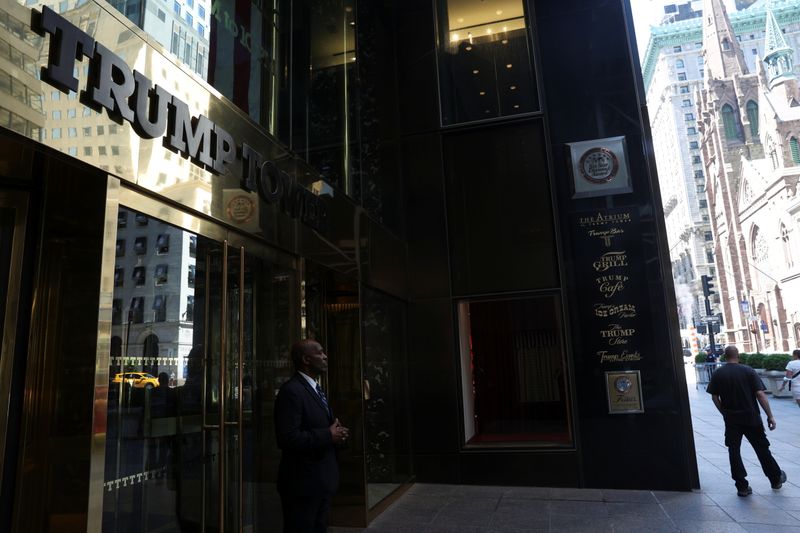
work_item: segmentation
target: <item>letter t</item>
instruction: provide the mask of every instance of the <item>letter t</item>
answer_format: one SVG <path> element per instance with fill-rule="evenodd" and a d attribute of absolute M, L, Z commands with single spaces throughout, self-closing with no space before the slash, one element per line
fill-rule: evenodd
<path fill-rule="evenodd" d="M 95 40 L 45 5 L 43 6 L 41 14 L 38 18 L 38 24 L 36 24 L 36 13 L 33 9 L 33 30 L 44 37 L 44 32 L 51 33 L 49 47 L 49 65 L 42 68 L 41 78 L 45 81 L 65 92 L 78 90 L 78 81 L 73 75 L 75 61 L 86 57 L 90 58 L 94 55 Z"/>

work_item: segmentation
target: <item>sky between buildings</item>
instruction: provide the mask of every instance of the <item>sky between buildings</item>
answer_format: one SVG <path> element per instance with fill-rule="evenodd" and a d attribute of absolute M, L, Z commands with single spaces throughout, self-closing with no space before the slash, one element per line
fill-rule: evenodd
<path fill-rule="evenodd" d="M 670 4 L 685 4 L 690 0 L 629 0 L 631 5 L 640 60 L 643 58 L 650 36 L 650 27 L 660 23 L 664 15 L 664 6 Z M 729 13 L 736 11 L 735 0 L 724 0 Z M 694 0 L 697 10 L 702 8 L 703 0 Z"/>

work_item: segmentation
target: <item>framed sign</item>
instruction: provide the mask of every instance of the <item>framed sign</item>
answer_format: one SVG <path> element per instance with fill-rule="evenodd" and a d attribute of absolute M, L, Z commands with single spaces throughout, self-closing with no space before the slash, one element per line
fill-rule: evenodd
<path fill-rule="evenodd" d="M 567 143 L 570 170 L 572 179 L 572 198 L 579 198 L 603 196 L 632 192 L 625 140 L 624 136 L 615 137 L 571 143 Z"/>
<path fill-rule="evenodd" d="M 644 413 L 642 397 L 640 371 L 638 370 L 626 370 L 624 371 L 611 371 L 605 372 L 606 389 L 608 400 L 609 414 Z"/>

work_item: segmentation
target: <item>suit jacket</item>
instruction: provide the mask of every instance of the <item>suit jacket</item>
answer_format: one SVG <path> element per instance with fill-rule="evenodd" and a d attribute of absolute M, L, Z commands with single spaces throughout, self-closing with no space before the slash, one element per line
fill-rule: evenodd
<path fill-rule="evenodd" d="M 277 443 L 282 452 L 278 475 L 278 490 L 283 494 L 307 497 L 334 493 L 338 486 L 339 474 L 334 445 L 329 428 L 334 419 L 331 411 L 327 409 L 316 391 L 310 385 L 304 377 L 297 373 L 281 386 L 275 404 L 275 424 Z"/>

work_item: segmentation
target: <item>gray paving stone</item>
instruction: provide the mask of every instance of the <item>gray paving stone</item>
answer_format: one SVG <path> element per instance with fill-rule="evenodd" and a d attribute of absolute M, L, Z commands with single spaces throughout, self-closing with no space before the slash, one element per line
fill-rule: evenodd
<path fill-rule="evenodd" d="M 734 522 L 695 521 L 687 520 L 679 520 L 674 522 L 681 532 L 692 533 L 742 533 L 746 531 L 742 526 Z"/>
<path fill-rule="evenodd" d="M 668 517 L 675 521 L 683 520 L 688 521 L 702 521 L 733 522 L 732 518 L 722 509 L 716 506 L 698 505 L 688 505 L 674 502 L 672 503 L 664 503 L 662 506 Z"/>
<path fill-rule="evenodd" d="M 582 516 L 589 518 L 599 517 L 604 518 L 609 516 L 609 512 L 606 503 L 602 502 L 580 501 L 553 501 L 549 503 L 551 516 L 561 515 Z"/>
<path fill-rule="evenodd" d="M 586 533 L 592 533 L 613 532 L 613 527 L 610 518 L 591 518 L 579 516 L 559 515 L 551 516 L 550 527 L 550 531 L 555 532 Z"/>
<path fill-rule="evenodd" d="M 779 509 L 747 508 L 739 506 L 735 507 L 722 507 L 737 523 L 751 523 L 756 524 L 779 525 L 800 526 L 800 520 L 786 512 Z"/>
<path fill-rule="evenodd" d="M 661 503 L 673 502 L 694 505 L 718 505 L 706 494 L 695 492 L 688 492 L 654 491 L 653 494 L 657 501 Z"/>
<path fill-rule="evenodd" d="M 614 533 L 666 533 L 679 531 L 677 527 L 672 521 L 665 519 L 651 519 L 636 517 L 614 517 L 610 519 Z"/>
<path fill-rule="evenodd" d="M 587 501 L 603 501 L 603 490 L 595 489 L 556 488 L 551 488 L 551 498 L 554 500 L 564 500 Z"/>
<path fill-rule="evenodd" d="M 655 520 L 666 519 L 668 518 L 659 504 L 618 503 L 606 503 L 610 517 L 638 517 L 647 518 Z"/>
<path fill-rule="evenodd" d="M 658 502 L 652 492 L 648 491 L 628 490 L 612 490 L 602 489 L 603 501 L 610 502 L 654 503 Z"/>

